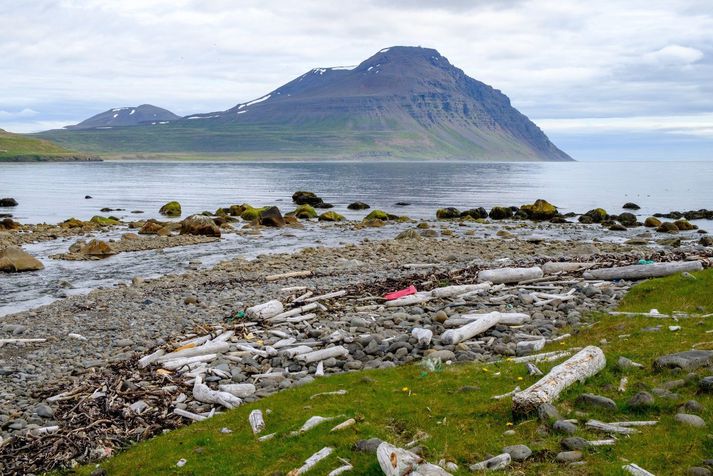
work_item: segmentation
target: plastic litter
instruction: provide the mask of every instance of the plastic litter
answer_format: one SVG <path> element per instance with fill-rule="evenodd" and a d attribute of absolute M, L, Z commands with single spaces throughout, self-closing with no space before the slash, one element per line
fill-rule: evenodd
<path fill-rule="evenodd" d="M 397 299 L 406 296 L 416 294 L 417 290 L 414 285 L 410 285 L 409 287 L 401 290 L 386 294 L 384 298 L 389 301 Z"/>
<path fill-rule="evenodd" d="M 638 264 L 643 265 L 647 265 L 654 264 L 654 261 L 652 260 L 640 259 L 638 262 Z"/>

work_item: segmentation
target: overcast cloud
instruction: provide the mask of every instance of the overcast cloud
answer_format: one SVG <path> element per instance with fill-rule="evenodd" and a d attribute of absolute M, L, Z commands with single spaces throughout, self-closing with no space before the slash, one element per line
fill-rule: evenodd
<path fill-rule="evenodd" d="M 578 148 L 594 157 L 591 141 L 634 133 L 639 137 L 650 135 L 651 150 L 658 150 L 656 140 L 686 136 L 686 141 L 674 141 L 677 147 L 689 147 L 696 159 L 713 145 L 713 8 L 708 0 L 594 0 L 471 0 L 354 0 L 347 2 L 304 0 L 209 0 L 0 0 L 0 128 L 21 132 L 41 130 L 77 122 L 111 107 L 152 103 L 182 115 L 226 109 L 238 103 L 258 97 L 314 67 L 357 64 L 385 46 L 416 45 L 434 47 L 466 73 L 505 92 L 517 108 L 537 122 L 557 143 L 564 142 L 576 158 Z M 647 157 L 646 140 L 642 140 L 639 152 L 626 157 Z"/>

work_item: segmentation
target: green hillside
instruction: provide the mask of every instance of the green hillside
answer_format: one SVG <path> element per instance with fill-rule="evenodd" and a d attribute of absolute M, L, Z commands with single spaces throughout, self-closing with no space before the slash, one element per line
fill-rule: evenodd
<path fill-rule="evenodd" d="M 26 135 L 20 134 L 10 133 L 0 129 L 0 161 L 32 161 L 55 160 L 89 160 L 88 156 L 74 152 L 47 140 L 41 139 Z"/>

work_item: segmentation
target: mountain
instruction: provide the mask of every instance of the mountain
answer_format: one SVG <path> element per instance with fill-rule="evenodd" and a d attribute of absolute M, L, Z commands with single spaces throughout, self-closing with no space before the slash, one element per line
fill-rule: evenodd
<path fill-rule="evenodd" d="M 0 128 L 0 162 L 32 161 L 67 160 L 71 161 L 76 160 L 90 160 L 88 156 L 70 151 L 50 141 L 36 138 L 21 134 L 9 133 Z"/>
<path fill-rule="evenodd" d="M 91 117 L 78 124 L 64 127 L 72 130 L 103 128 L 133 126 L 176 120 L 181 118 L 177 115 L 168 110 L 147 104 L 134 107 L 124 107 L 111 109 Z"/>
<path fill-rule="evenodd" d="M 223 111 L 191 115 L 177 120 L 143 122 L 140 126 L 124 127 L 102 125 L 89 129 L 44 132 L 40 136 L 85 150 L 102 153 L 184 155 L 214 155 L 245 158 L 363 158 L 554 161 L 572 160 L 568 155 L 556 147 L 536 125 L 514 108 L 503 93 L 468 76 L 433 49 L 401 46 L 383 49 L 357 66 L 345 67 L 315 68 L 264 96 Z"/>

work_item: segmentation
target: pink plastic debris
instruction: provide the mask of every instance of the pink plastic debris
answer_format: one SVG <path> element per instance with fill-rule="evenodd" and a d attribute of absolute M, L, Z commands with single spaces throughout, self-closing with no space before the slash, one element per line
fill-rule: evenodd
<path fill-rule="evenodd" d="M 415 286 L 413 284 L 407 288 L 387 294 L 383 297 L 387 300 L 394 300 L 406 296 L 416 294 L 417 291 Z"/>

